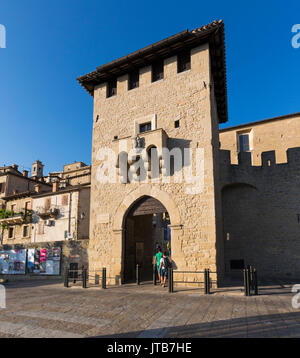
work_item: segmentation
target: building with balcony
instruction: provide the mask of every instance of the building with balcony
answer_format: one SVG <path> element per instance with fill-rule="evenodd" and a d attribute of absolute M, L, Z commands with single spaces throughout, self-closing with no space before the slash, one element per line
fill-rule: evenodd
<path fill-rule="evenodd" d="M 27 244 L 31 242 L 32 216 L 32 195 L 34 195 L 34 192 L 25 192 L 4 197 L 5 203 L 5 208 L 2 208 L 0 215 L 1 245 Z"/>
<path fill-rule="evenodd" d="M 81 162 L 73 163 L 75 167 L 71 169 L 72 175 L 71 182 L 65 179 L 65 172 L 60 173 L 56 176 L 52 175 L 43 177 L 43 164 L 37 160 L 33 165 L 32 171 L 36 176 L 28 178 L 28 172 L 25 177 L 28 181 L 30 190 L 19 192 L 23 187 L 13 185 L 20 182 L 9 180 L 10 186 L 5 186 L 6 190 L 13 190 L 13 194 L 2 196 L 2 206 L 0 210 L 0 273 L 9 279 L 20 279 L 43 275 L 52 275 L 56 276 L 62 274 L 65 267 L 69 267 L 70 263 L 74 267 L 88 266 L 87 253 L 87 248 L 89 236 L 89 222 L 90 190 L 89 181 L 90 167 Z M 20 174 L 15 167 L 4 167 L 2 172 L 9 176 L 16 176 L 18 181 Z M 82 171 L 78 171 L 77 164 Z M 82 180 L 84 184 L 77 184 Z"/>

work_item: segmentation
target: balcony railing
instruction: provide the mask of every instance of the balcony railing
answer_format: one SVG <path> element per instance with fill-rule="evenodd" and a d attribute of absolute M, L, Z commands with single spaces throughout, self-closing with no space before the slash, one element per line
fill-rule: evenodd
<path fill-rule="evenodd" d="M 32 221 L 32 214 L 31 210 L 29 210 L 23 209 L 25 210 L 17 213 L 10 211 L 2 210 L 0 218 L 0 224 L 4 226 L 20 224 L 29 223 Z"/>
<path fill-rule="evenodd" d="M 56 207 L 53 206 L 48 208 L 42 207 L 37 207 L 36 212 L 37 215 L 43 219 L 48 218 L 50 217 L 55 218 L 57 217 L 59 213 L 59 209 Z"/>

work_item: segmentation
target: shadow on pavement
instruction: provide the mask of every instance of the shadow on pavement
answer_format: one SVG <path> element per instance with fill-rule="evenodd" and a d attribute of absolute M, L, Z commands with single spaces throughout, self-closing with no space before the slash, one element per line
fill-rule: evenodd
<path fill-rule="evenodd" d="M 119 333 L 114 335 L 103 335 L 92 338 L 179 338 L 258 338 L 295 337 L 300 337 L 300 312 L 292 312 L 290 313 L 264 315 L 245 318 L 237 318 L 180 326 L 167 326 L 162 328 L 123 333 Z"/>

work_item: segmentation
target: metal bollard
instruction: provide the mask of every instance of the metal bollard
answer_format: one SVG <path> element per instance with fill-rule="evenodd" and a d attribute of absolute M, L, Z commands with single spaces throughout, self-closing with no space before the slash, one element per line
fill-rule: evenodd
<path fill-rule="evenodd" d="M 87 288 L 87 269 L 82 269 L 82 286 L 83 288 Z"/>
<path fill-rule="evenodd" d="M 102 271 L 102 289 L 106 289 L 106 268 L 103 268 Z"/>
<path fill-rule="evenodd" d="M 69 270 L 67 269 L 65 270 L 64 281 L 64 287 L 69 287 L 68 282 L 69 284 Z"/>
<path fill-rule="evenodd" d="M 210 271 L 211 270 L 207 269 L 207 294 L 210 294 Z"/>
<path fill-rule="evenodd" d="M 172 268 L 168 268 L 168 289 L 169 293 L 170 293 L 174 292 L 173 277 L 173 270 Z"/>
<path fill-rule="evenodd" d="M 156 265 L 153 265 L 153 284 L 156 285 L 157 283 L 157 274 Z"/>
<path fill-rule="evenodd" d="M 244 270 L 244 282 L 245 296 L 250 296 L 251 294 L 250 287 L 251 289 L 251 281 L 250 283 L 251 279 L 250 270 L 251 269 L 247 268 L 245 269 Z"/>
<path fill-rule="evenodd" d="M 247 269 L 245 269 L 243 270 L 244 278 L 244 295 L 246 296 L 250 295 L 248 293 L 248 284 L 247 282 L 248 278 L 247 273 Z"/>
<path fill-rule="evenodd" d="M 258 295 L 258 284 L 257 275 L 257 271 L 255 268 L 253 273 L 254 277 L 254 294 L 257 295 Z"/>
<path fill-rule="evenodd" d="M 208 290 L 207 279 L 207 269 L 204 269 L 204 293 L 207 294 L 208 294 Z"/>
<path fill-rule="evenodd" d="M 140 285 L 140 267 L 137 263 L 136 268 L 136 284 L 139 285 Z"/>
<path fill-rule="evenodd" d="M 254 280 L 255 282 L 254 275 L 254 268 L 251 266 L 249 266 L 250 283 L 250 288 L 253 292 L 255 289 L 255 284 Z M 251 291 L 250 292 L 251 294 Z"/>

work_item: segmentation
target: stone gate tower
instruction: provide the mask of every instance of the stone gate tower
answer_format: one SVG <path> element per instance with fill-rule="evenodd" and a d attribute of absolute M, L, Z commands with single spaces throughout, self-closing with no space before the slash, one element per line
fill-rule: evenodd
<path fill-rule="evenodd" d="M 209 267 L 220 279 L 223 269 L 220 189 L 219 184 L 219 147 L 218 124 L 227 121 L 227 106 L 224 27 L 222 20 L 190 31 L 186 30 L 126 56 L 99 67 L 94 71 L 78 78 L 79 83 L 94 97 L 94 112 L 93 131 L 89 260 L 90 270 L 99 270 L 106 266 L 108 277 L 119 278 L 124 282 L 131 279 L 135 264 L 142 263 L 145 275 L 150 273 L 151 260 L 157 241 L 169 249 L 175 267 L 179 270 L 201 270 Z M 185 153 L 191 153 L 189 158 L 180 162 L 183 170 L 190 165 L 194 173 L 197 164 L 203 169 L 198 192 L 191 190 L 193 184 L 187 180 L 186 173 L 178 180 L 179 166 L 173 163 L 169 169 L 162 153 L 164 148 L 184 157 Z M 108 168 L 112 179 L 104 182 L 99 179 L 109 157 L 114 157 L 114 169 Z M 154 179 L 150 171 L 153 147 L 156 151 L 160 170 Z M 141 172 L 135 165 L 141 158 L 146 163 L 144 180 L 139 179 Z M 197 148 L 202 156 L 194 160 Z"/>

